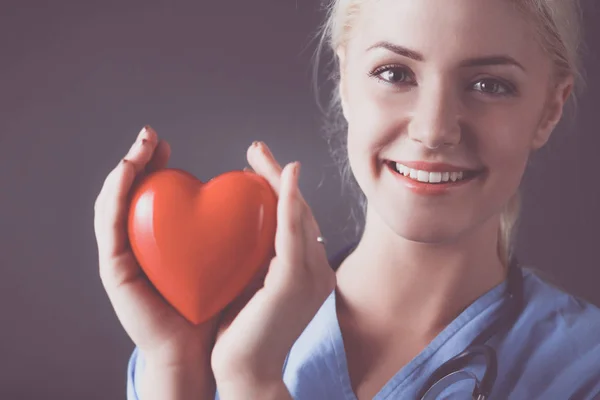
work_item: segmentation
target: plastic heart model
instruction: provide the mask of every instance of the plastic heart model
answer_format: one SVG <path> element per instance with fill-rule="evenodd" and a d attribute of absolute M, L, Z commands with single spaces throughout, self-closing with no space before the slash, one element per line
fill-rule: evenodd
<path fill-rule="evenodd" d="M 238 296 L 272 257 L 275 237 L 277 197 L 267 181 L 257 173 L 242 171 L 230 171 L 203 183 L 188 172 L 177 169 L 164 169 L 152 173 L 140 179 L 132 189 L 128 219 L 128 234 L 133 253 L 149 280 L 165 299 L 185 318 L 195 324 L 206 321 L 220 312 Z"/>

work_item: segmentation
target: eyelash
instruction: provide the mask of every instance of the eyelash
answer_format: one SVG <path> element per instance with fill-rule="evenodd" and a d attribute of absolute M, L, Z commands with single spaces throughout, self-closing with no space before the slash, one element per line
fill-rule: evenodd
<path fill-rule="evenodd" d="M 480 79 L 471 85 L 471 89 L 481 93 L 481 94 L 494 97 L 505 97 L 517 95 L 516 87 L 511 83 L 495 78 L 483 78 L 485 79 Z M 408 84 L 414 85 L 414 76 L 407 67 L 400 65 L 386 65 L 388 66 L 379 67 L 369 73 L 368 75 L 383 83 L 390 85 L 401 84 L 407 84 L 405 80 L 395 82 L 391 82 L 385 79 L 381 78 L 381 74 L 388 71 L 399 71 L 408 76 L 408 79 L 413 78 L 413 82 Z M 487 92 L 482 90 L 473 89 L 477 85 L 481 86 L 482 83 L 489 83 L 500 86 L 504 92 L 500 93 Z"/>

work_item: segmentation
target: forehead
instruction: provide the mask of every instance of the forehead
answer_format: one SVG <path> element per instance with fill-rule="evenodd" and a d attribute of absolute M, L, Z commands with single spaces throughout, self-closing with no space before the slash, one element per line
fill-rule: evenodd
<path fill-rule="evenodd" d="M 531 23 L 515 6 L 512 0 L 369 0 L 362 4 L 359 13 L 354 22 L 351 42 L 355 42 L 361 49 L 383 40 L 404 46 L 423 54 L 426 60 L 438 58 L 443 60 L 460 59 L 476 56 L 495 54 L 504 54 L 515 58 L 525 64 L 534 62 L 543 54 Z"/>

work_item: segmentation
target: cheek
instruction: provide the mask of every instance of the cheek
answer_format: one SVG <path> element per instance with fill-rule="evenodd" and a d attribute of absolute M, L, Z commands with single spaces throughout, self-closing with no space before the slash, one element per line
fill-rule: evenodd
<path fill-rule="evenodd" d="M 358 182 L 364 190 L 364 185 L 367 175 L 371 174 L 376 164 L 378 144 L 381 130 L 385 123 L 385 118 L 382 118 L 382 110 L 379 104 L 375 104 L 368 95 L 355 83 L 349 88 L 348 105 L 348 155 L 353 172 Z"/>
<path fill-rule="evenodd" d="M 508 200 L 519 187 L 529 158 L 532 134 L 535 128 L 533 124 L 523 120 L 518 121 L 513 114 L 511 123 L 497 123 L 496 127 L 501 127 L 480 135 L 477 152 L 488 169 L 489 175 L 484 190 L 492 203 L 502 203 Z M 500 207 L 504 204 L 496 204 Z"/>
<path fill-rule="evenodd" d="M 348 157 L 351 170 L 359 185 L 363 191 L 367 191 L 365 185 L 368 181 L 368 177 L 373 169 L 372 164 L 371 150 L 368 147 L 368 141 L 364 139 L 366 135 L 362 134 L 359 127 L 355 126 L 357 125 L 349 121 L 348 128 L 348 138 L 347 142 L 348 146 Z"/>
<path fill-rule="evenodd" d="M 382 95 L 382 90 L 377 82 L 373 82 L 369 79 L 357 79 L 348 87 L 348 116 L 349 136 L 348 140 L 355 148 L 374 156 L 383 148 L 398 137 L 401 133 L 403 116 L 408 108 L 406 104 L 399 104 L 398 97 Z M 409 96 L 404 96 L 405 103 Z"/>
<path fill-rule="evenodd" d="M 507 103 L 494 104 L 472 111 L 469 116 L 476 128 L 477 135 L 479 139 L 480 147 L 477 151 L 485 157 L 485 162 L 492 168 L 509 171 L 521 175 L 531 152 L 534 139 L 540 127 L 541 120 L 545 106 L 543 87 L 528 87 L 520 97 Z"/>

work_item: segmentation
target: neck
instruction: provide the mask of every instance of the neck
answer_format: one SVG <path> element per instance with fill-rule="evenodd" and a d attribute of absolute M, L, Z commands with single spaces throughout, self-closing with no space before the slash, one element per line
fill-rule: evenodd
<path fill-rule="evenodd" d="M 407 240 L 397 235 L 382 221 L 375 218 L 367 219 L 366 229 L 359 244 L 352 254 L 343 262 L 338 271 L 339 312 L 344 314 L 346 318 L 357 319 L 382 331 L 410 326 L 414 333 L 433 337 L 476 299 L 504 280 L 506 276 L 506 270 L 499 258 L 497 248 L 499 219 L 490 220 L 477 229 L 450 243 L 421 243 Z"/>

